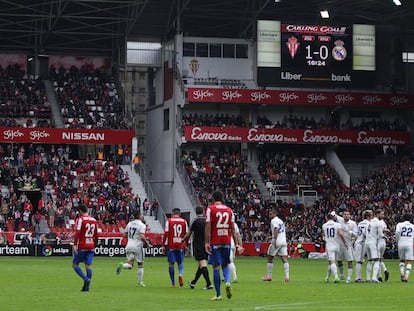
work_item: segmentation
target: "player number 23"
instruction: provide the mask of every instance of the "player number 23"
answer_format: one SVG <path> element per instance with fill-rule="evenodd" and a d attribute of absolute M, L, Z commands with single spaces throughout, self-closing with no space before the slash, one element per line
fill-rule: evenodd
<path fill-rule="evenodd" d="M 85 237 L 89 237 L 89 238 L 94 236 L 95 230 L 95 224 L 93 224 L 87 223 L 85 227 L 86 227 Z"/>

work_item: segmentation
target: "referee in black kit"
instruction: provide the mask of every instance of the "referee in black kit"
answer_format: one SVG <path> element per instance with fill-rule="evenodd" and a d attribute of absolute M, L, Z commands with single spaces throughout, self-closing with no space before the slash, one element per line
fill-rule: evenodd
<path fill-rule="evenodd" d="M 202 289 L 205 290 L 214 289 L 211 283 L 207 266 L 208 255 L 205 250 L 205 241 L 204 237 L 205 231 L 205 217 L 203 212 L 204 208 L 201 206 L 197 206 L 196 209 L 197 218 L 193 221 L 188 232 L 183 239 L 183 241 L 187 242 L 193 234 L 193 251 L 195 259 L 198 263 L 198 268 L 195 275 L 194 279 L 189 283 L 190 288 L 194 289 L 195 285 L 202 274 L 206 282 L 206 286 Z"/>

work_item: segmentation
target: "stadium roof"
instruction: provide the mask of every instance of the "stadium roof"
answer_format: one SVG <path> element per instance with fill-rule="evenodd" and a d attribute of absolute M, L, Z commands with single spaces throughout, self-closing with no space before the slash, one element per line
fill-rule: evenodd
<path fill-rule="evenodd" d="M 355 23 L 360 23 L 391 26 L 404 35 L 414 35 L 414 0 L 401 0 L 402 6 L 396 6 L 391 0 L 264 0 L 87 0 L 0 0 L 0 50 L 44 54 L 109 54 L 123 43 L 126 37 L 142 40 L 164 41 L 181 32 L 189 36 L 243 38 L 254 38 L 256 19 L 280 20 L 286 22 L 338 25 L 349 25 Z M 319 13 L 323 8 L 330 12 L 330 19 L 322 20 Z"/>

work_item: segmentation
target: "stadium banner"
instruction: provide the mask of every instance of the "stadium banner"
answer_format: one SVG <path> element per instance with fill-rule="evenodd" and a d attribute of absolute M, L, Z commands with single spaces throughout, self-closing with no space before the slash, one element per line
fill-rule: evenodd
<path fill-rule="evenodd" d="M 396 94 L 370 93 L 336 92 L 304 90 L 274 90 L 252 89 L 233 89 L 211 88 L 188 88 L 187 97 L 188 102 L 196 102 L 201 103 L 212 102 L 242 104 L 242 103 L 251 104 L 297 105 L 322 106 L 366 107 L 379 108 L 414 108 L 414 94 Z"/>
<path fill-rule="evenodd" d="M 269 244 L 269 242 L 244 242 L 243 244 L 244 252 L 241 254 L 238 253 L 238 255 L 245 256 L 260 256 L 264 257 L 267 256 L 267 252 Z M 288 256 L 296 258 L 302 257 L 297 247 L 298 243 L 294 243 L 292 244 L 288 244 Z M 323 253 L 325 249 L 321 248 L 319 251 L 315 249 L 314 243 L 301 243 L 302 247 L 307 253 L 314 252 Z"/>
<path fill-rule="evenodd" d="M 98 245 L 95 249 L 95 256 L 102 257 L 125 257 L 126 253 L 125 246 L 112 246 Z M 159 245 L 158 246 L 154 246 L 151 248 L 145 248 L 145 256 L 147 257 L 164 256 L 162 253 L 162 247 L 163 246 Z"/>
<path fill-rule="evenodd" d="M 51 144 L 95 144 L 118 145 L 116 144 L 130 145 L 135 134 L 134 130 L 120 130 L 98 129 L 72 129 L 50 128 L 33 128 L 11 127 L 0 127 L 0 143 L 28 143 Z"/>
<path fill-rule="evenodd" d="M 0 256 L 36 256 L 36 246 L 34 245 L 0 245 Z"/>
<path fill-rule="evenodd" d="M 36 254 L 36 256 L 42 256 L 47 257 L 54 256 L 52 257 L 61 256 L 72 256 L 73 254 L 73 247 L 70 245 L 37 245 Z"/>
<path fill-rule="evenodd" d="M 54 234 L 56 238 L 48 240 L 48 234 L 41 234 L 36 237 L 32 232 L 28 231 L 21 231 L 17 232 L 11 231 L 7 231 L 5 232 L 0 232 L 0 245 L 13 245 L 36 244 L 36 238 L 39 238 L 39 243 L 54 245 L 72 245 L 74 236 L 74 231 L 67 231 Z M 102 232 L 98 234 L 98 244 L 101 245 L 110 247 L 111 246 L 126 246 L 127 240 L 122 233 L 118 232 L 116 233 Z M 152 233 L 148 232 L 146 235 L 147 240 L 149 240 L 151 244 L 157 246 L 161 246 L 163 239 L 162 240 L 163 234 L 157 233 Z"/>
<path fill-rule="evenodd" d="M 406 145 L 410 144 L 410 132 L 382 131 L 330 130 L 294 129 L 270 128 L 218 127 L 184 126 L 184 141 L 214 142 L 237 142 L 260 143 L 279 143 L 302 144 L 336 144 L 359 145 Z"/>

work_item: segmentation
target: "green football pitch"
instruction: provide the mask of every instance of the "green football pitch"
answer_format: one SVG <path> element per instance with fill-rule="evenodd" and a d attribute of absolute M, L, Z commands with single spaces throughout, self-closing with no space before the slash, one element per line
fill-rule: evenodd
<path fill-rule="evenodd" d="M 76 311 L 181 310 L 185 311 L 224 310 L 228 311 L 261 310 L 393 310 L 410 309 L 413 289 L 413 284 L 400 282 L 397 259 L 386 261 L 390 275 L 390 281 L 381 284 L 357 283 L 346 284 L 344 281 L 338 284 L 324 282 L 327 264 L 322 260 L 290 259 L 291 282 L 284 283 L 282 266 L 279 259 L 275 262 L 272 282 L 264 282 L 260 280 L 266 270 L 266 259 L 259 257 L 237 257 L 236 263 L 239 282 L 232 285 L 233 295 L 231 299 L 225 298 L 224 285 L 222 285 L 223 301 L 209 301 L 215 294 L 214 290 L 200 290 L 205 285 L 203 277 L 192 291 L 187 284 L 193 276 L 196 269 L 196 262 L 191 258 L 187 257 L 185 262 L 184 287 L 170 288 L 167 262 L 165 257 L 146 257 L 144 278 L 147 288 L 137 287 L 135 266 L 133 270 L 123 270 L 119 276 L 114 272 L 121 258 L 109 258 L 95 257 L 93 268 L 93 279 L 90 292 L 81 292 L 82 281 L 74 272 L 71 266 L 71 258 L 55 257 L 41 258 L 1 257 L 0 262 L 0 270 L 1 290 L 0 311 L 22 311 L 31 310 Z"/>

